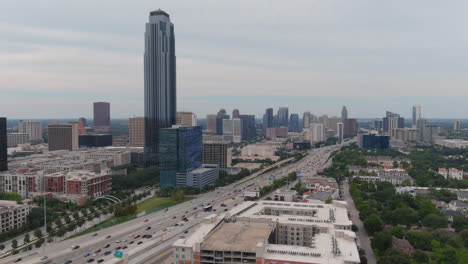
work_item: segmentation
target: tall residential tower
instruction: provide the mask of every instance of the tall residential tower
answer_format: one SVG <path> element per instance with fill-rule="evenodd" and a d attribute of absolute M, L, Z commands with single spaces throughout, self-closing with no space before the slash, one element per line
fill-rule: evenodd
<path fill-rule="evenodd" d="M 159 160 L 159 136 L 161 128 L 169 128 L 176 123 L 176 66 L 175 45 L 174 26 L 170 19 L 169 14 L 159 9 L 150 13 L 149 20 L 146 24 L 145 39 L 144 68 L 144 93 L 145 133 L 145 158 L 148 164 L 158 164 Z"/>

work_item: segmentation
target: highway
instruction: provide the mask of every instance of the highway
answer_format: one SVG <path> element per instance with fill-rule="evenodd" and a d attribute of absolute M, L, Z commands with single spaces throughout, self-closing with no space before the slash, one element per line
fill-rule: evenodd
<path fill-rule="evenodd" d="M 0 264 L 13 263 L 16 259 L 21 258 L 20 263 L 32 264 L 37 263 L 45 264 L 50 263 L 118 263 L 123 261 L 114 257 L 114 252 L 118 249 L 124 253 L 130 264 L 155 263 L 155 257 L 159 257 L 170 248 L 173 242 L 182 236 L 189 235 L 203 220 L 207 216 L 213 213 L 221 214 L 243 201 L 242 192 L 247 190 L 252 191 L 270 184 L 269 177 L 278 179 L 286 176 L 292 171 L 315 171 L 328 165 L 328 160 L 331 153 L 340 148 L 342 144 L 310 150 L 309 154 L 299 161 L 260 175 L 256 177 L 251 177 L 241 183 L 235 183 L 204 194 L 197 198 L 157 212 L 102 230 L 95 234 L 89 234 L 48 245 L 42 254 L 42 249 L 34 249 L 27 252 L 1 259 Z M 209 204 L 213 205 L 213 212 L 204 212 L 203 207 Z M 72 249 L 72 245 L 79 245 L 78 249 Z M 151 235 L 150 239 L 142 237 L 146 236 Z M 45 255 L 48 259 L 40 259 Z M 185 215 L 187 222 L 182 220 Z"/>

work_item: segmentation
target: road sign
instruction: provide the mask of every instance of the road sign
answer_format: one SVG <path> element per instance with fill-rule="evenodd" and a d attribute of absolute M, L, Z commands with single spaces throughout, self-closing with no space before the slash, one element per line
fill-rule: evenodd
<path fill-rule="evenodd" d="M 115 257 L 120 259 L 123 258 L 123 252 L 121 251 L 115 251 L 114 256 Z"/>

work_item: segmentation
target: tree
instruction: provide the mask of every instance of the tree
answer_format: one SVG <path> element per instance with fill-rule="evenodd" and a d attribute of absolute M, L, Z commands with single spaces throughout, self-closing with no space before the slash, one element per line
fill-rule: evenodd
<path fill-rule="evenodd" d="M 447 222 L 447 217 L 443 215 L 431 213 L 431 214 L 426 215 L 422 220 L 421 223 L 422 221 L 423 226 L 434 228 L 446 228 L 447 226 L 448 220 Z"/>
<path fill-rule="evenodd" d="M 41 238 L 42 236 L 43 235 L 41 230 L 40 229 L 36 229 L 34 232 L 34 236 L 37 238 Z"/>
<path fill-rule="evenodd" d="M 413 254 L 413 259 L 419 263 L 429 263 L 429 258 L 427 254 L 423 251 L 418 249 Z"/>
<path fill-rule="evenodd" d="M 24 237 L 24 244 L 26 244 L 30 242 L 30 235 L 28 234 L 27 233 Z"/>
<path fill-rule="evenodd" d="M 408 256 L 397 251 L 393 249 L 388 249 L 384 254 L 379 260 L 379 264 L 410 264 L 410 261 Z"/>
<path fill-rule="evenodd" d="M 13 239 L 11 243 L 11 247 L 14 249 L 16 249 L 18 246 L 18 241 L 15 239 Z"/>
<path fill-rule="evenodd" d="M 397 161 L 393 161 L 393 168 L 398 168 L 399 167 L 399 163 Z"/>
<path fill-rule="evenodd" d="M 44 239 L 42 238 L 40 239 L 39 239 L 35 242 L 35 246 L 36 248 L 40 248 L 44 242 Z"/>
<path fill-rule="evenodd" d="M 391 234 L 387 231 L 383 231 L 385 232 L 376 232 L 372 237 L 371 244 L 372 248 L 377 249 L 381 251 L 384 251 L 390 247 L 392 243 L 392 238 Z"/>
<path fill-rule="evenodd" d="M 6 247 L 2 244 L 0 244 L 0 251 L 4 250 L 5 248 Z"/>
<path fill-rule="evenodd" d="M 380 231 L 383 229 L 384 223 L 380 217 L 376 214 L 370 214 L 364 221 L 364 225 L 366 229 L 371 235 L 376 232 Z"/>

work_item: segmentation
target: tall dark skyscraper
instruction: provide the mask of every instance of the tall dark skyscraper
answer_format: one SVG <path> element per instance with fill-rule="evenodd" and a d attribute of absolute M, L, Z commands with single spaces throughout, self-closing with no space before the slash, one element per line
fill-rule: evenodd
<path fill-rule="evenodd" d="M 239 118 L 240 113 L 238 109 L 234 109 L 232 114 L 232 118 Z"/>
<path fill-rule="evenodd" d="M 255 115 L 239 115 L 239 117 L 242 121 L 242 139 L 245 140 L 249 140 L 255 138 L 257 134 L 256 133 L 256 128 Z"/>
<path fill-rule="evenodd" d="M 93 108 L 94 116 L 94 127 L 109 127 L 110 125 L 110 103 L 106 102 L 94 102 Z"/>
<path fill-rule="evenodd" d="M 277 126 L 279 126 L 288 127 L 289 123 L 289 112 L 288 107 L 280 107 L 278 110 L 278 116 L 277 114 L 278 120 Z"/>
<path fill-rule="evenodd" d="M 158 10 L 150 12 L 149 23 L 146 23 L 145 40 L 144 67 L 144 89 L 145 135 L 145 157 L 147 164 L 159 164 L 159 134 L 161 128 L 169 128 L 176 123 L 176 66 L 175 45 L 174 26 L 170 20 L 169 14 L 159 9 Z"/>
<path fill-rule="evenodd" d="M 274 116 L 273 115 L 273 109 L 271 108 L 267 108 L 264 115 L 263 122 L 263 129 L 266 130 L 266 128 L 271 127 L 273 127 Z"/>
<path fill-rule="evenodd" d="M 224 109 L 220 109 L 217 114 L 216 117 L 216 134 L 219 135 L 223 135 L 223 119 L 229 119 L 230 117 L 230 116 L 226 114 L 226 110 Z"/>
<path fill-rule="evenodd" d="M 298 132 L 300 131 L 299 116 L 298 114 L 291 114 L 289 120 L 289 129 L 287 129 L 291 132 Z"/>
<path fill-rule="evenodd" d="M 4 117 L 0 117 L 0 171 L 6 171 L 8 170 L 7 151 L 7 119 Z"/>

